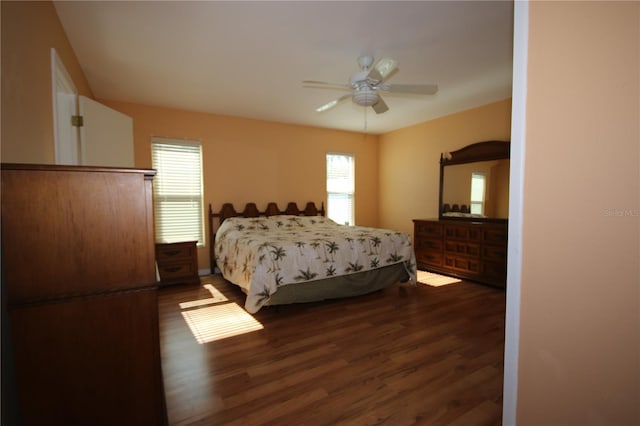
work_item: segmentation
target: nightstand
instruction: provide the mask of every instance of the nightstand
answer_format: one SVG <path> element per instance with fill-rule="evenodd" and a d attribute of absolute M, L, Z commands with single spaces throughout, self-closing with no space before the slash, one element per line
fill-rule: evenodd
<path fill-rule="evenodd" d="M 200 282 L 198 274 L 197 256 L 196 241 L 189 241 L 185 242 L 165 243 L 156 243 L 156 259 L 160 280 L 160 286 L 181 283 L 196 284 Z"/>

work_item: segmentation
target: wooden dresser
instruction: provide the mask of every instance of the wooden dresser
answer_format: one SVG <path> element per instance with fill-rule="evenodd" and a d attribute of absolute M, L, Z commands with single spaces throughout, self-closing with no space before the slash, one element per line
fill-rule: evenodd
<path fill-rule="evenodd" d="M 507 256 L 507 242 L 508 228 L 506 223 L 453 221 L 432 219 L 414 219 L 414 245 L 417 263 L 419 269 L 440 273 L 504 288 L 506 284 Z"/>
<path fill-rule="evenodd" d="M 22 425 L 161 425 L 166 423 L 159 340 L 152 201 L 152 181 L 155 171 L 149 170 L 61 166 L 2 164 L 1 172 L 3 287 L 10 328 L 10 339 L 3 334 L 3 357 L 7 349 L 11 354 L 15 396 Z"/>
<path fill-rule="evenodd" d="M 184 242 L 164 243 L 156 243 L 156 259 L 161 285 L 166 285 L 182 283 L 193 284 L 198 284 L 200 281 L 198 273 L 196 241 L 188 241 Z"/>

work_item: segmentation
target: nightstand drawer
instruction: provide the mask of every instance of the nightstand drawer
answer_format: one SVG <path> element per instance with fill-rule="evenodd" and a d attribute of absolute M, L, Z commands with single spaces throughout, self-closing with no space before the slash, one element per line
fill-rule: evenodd
<path fill-rule="evenodd" d="M 197 270 L 194 269 L 193 261 L 187 260 L 187 261 L 167 263 L 158 265 L 158 270 L 162 281 L 169 280 L 173 280 L 177 278 L 192 277 L 197 274 Z"/>
<path fill-rule="evenodd" d="M 174 261 L 178 259 L 191 259 L 194 257 L 196 248 L 195 244 L 185 243 L 172 243 L 168 244 L 156 244 L 156 258 L 158 262 L 169 262 Z"/>
<path fill-rule="evenodd" d="M 190 241 L 186 242 L 166 243 L 156 243 L 156 261 L 161 285 L 183 283 L 199 283 L 196 241 Z"/>

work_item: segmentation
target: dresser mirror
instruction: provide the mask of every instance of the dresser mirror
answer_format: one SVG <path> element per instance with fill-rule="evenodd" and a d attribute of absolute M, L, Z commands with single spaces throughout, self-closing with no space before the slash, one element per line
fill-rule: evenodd
<path fill-rule="evenodd" d="M 453 220 L 499 222 L 508 221 L 509 195 L 510 141 L 487 141 L 472 144 L 456 151 L 442 154 L 440 162 L 439 219 Z"/>

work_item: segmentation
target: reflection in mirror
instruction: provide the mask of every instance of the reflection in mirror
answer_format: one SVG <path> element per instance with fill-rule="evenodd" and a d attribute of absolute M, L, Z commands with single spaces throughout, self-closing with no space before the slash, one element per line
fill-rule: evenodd
<path fill-rule="evenodd" d="M 509 195 L 510 141 L 486 141 L 468 145 L 456 151 L 441 154 L 440 166 L 439 219 L 503 222 L 508 220 L 509 210 Z"/>
<path fill-rule="evenodd" d="M 509 158 L 500 160 L 482 161 L 447 166 L 444 170 L 443 183 L 443 217 L 462 217 L 507 219 L 509 206 Z"/>

